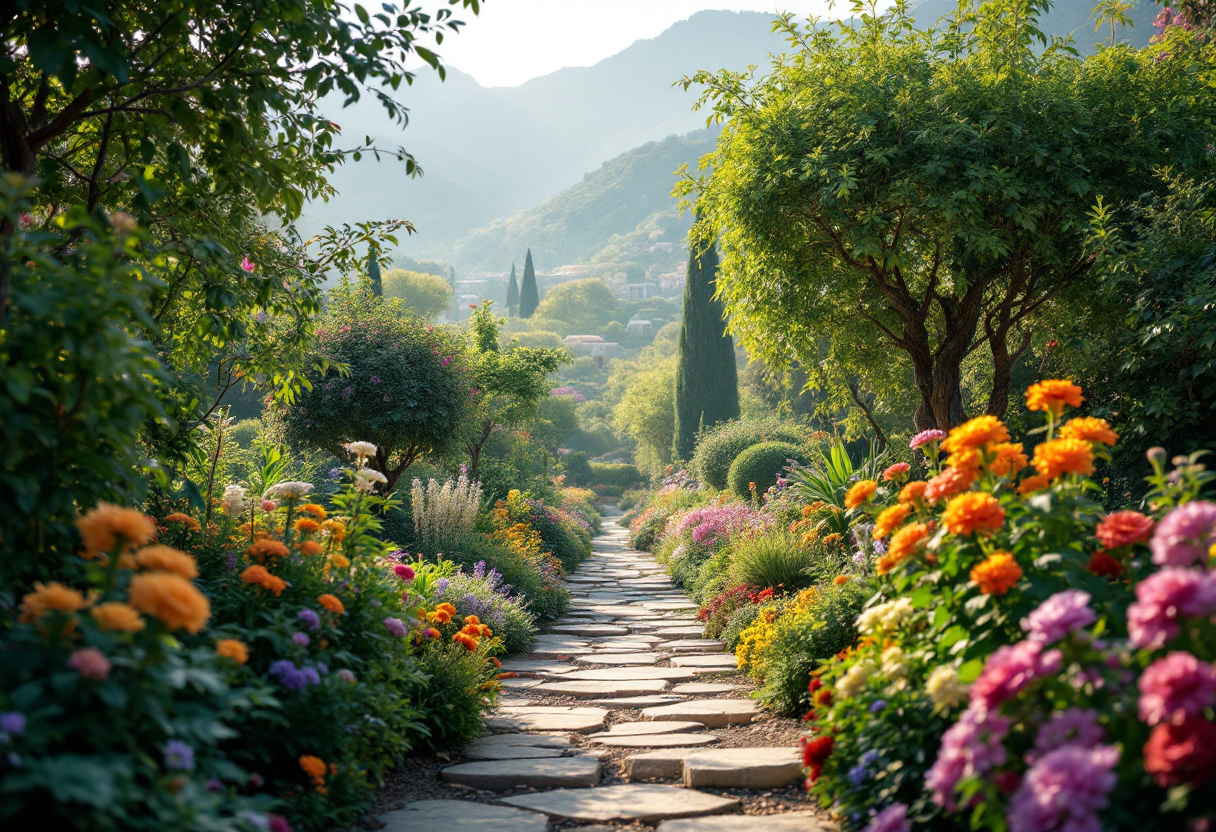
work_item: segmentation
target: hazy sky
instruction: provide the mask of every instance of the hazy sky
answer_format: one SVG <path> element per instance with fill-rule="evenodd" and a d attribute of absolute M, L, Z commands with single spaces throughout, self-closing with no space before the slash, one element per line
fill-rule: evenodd
<path fill-rule="evenodd" d="M 827 0 L 485 0 L 480 15 L 458 14 L 468 24 L 458 36 L 446 39 L 439 51 L 445 63 L 473 76 L 482 86 L 514 86 L 566 66 L 589 66 L 620 51 L 639 39 L 653 38 L 678 21 L 706 9 L 770 12 L 786 10 L 801 14 L 827 14 Z"/>

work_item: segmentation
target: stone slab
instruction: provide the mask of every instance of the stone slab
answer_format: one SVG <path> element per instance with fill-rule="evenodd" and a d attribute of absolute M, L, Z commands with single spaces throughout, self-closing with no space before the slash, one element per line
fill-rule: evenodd
<path fill-rule="evenodd" d="M 673 695 L 656 694 L 652 695 L 637 696 L 606 699 L 596 699 L 590 700 L 585 704 L 612 709 L 638 709 L 669 704 L 676 702 L 683 701 L 684 697 Z"/>
<path fill-rule="evenodd" d="M 718 736 L 711 734 L 699 733 L 689 734 L 631 735 L 614 736 L 606 734 L 592 736 L 591 741 L 603 746 L 613 748 L 654 748 L 700 746 L 712 744 L 718 741 Z"/>
<path fill-rule="evenodd" d="M 693 636 L 699 636 L 703 634 L 704 628 L 699 625 L 687 625 L 682 624 L 673 626 L 664 626 L 653 628 L 658 635 L 676 636 L 680 637 Z"/>
<path fill-rule="evenodd" d="M 549 824 L 545 815 L 514 808 L 460 800 L 428 800 L 407 803 L 403 809 L 384 814 L 378 817 L 383 824 L 382 832 L 434 832 L 438 829 L 449 828 L 454 818 L 459 818 L 461 832 L 546 832 Z"/>
<path fill-rule="evenodd" d="M 598 759 L 588 756 L 571 756 L 551 759 L 524 759 L 485 761 L 459 764 L 445 768 L 440 772 L 440 780 L 485 790 L 500 791 L 520 786 L 527 786 L 541 788 L 594 786 L 600 781 L 602 767 Z"/>
<path fill-rule="evenodd" d="M 660 654 L 653 652 L 619 653 L 597 653 L 582 654 L 576 658 L 576 663 L 591 665 L 628 666 L 653 665 L 661 658 Z"/>
<path fill-rule="evenodd" d="M 543 680 L 539 679 L 520 677 L 499 678 L 499 683 L 503 688 L 522 690 L 536 687 L 537 686 L 543 684 Z"/>
<path fill-rule="evenodd" d="M 685 756 L 683 766 L 683 782 L 687 787 L 706 788 L 774 789 L 800 782 L 803 778 L 801 755 L 797 749 L 776 747 L 753 747 L 749 748 L 705 749 Z"/>
<path fill-rule="evenodd" d="M 699 722 L 691 721 L 674 721 L 644 722 L 623 722 L 615 724 L 602 734 L 597 736 L 653 735 L 702 731 L 706 726 Z"/>
<path fill-rule="evenodd" d="M 734 684 L 723 682 L 690 682 L 677 685 L 671 689 L 673 693 L 685 695 L 711 695 L 725 693 L 743 689 L 743 685 Z"/>
<path fill-rule="evenodd" d="M 498 730 L 531 731 L 564 731 L 578 733 L 593 733 L 601 730 L 608 711 L 601 708 L 550 706 L 534 706 L 522 708 L 504 708 L 487 717 L 486 722 L 487 727 Z"/>
<path fill-rule="evenodd" d="M 753 700 L 733 699 L 715 699 L 691 701 L 644 709 L 641 716 L 646 720 L 684 720 L 700 722 L 711 728 L 731 724 L 749 724 L 760 711 L 758 704 Z"/>
<path fill-rule="evenodd" d="M 547 682 L 533 689 L 538 693 L 546 693 L 564 695 L 579 699 L 624 696 L 637 696 L 661 693 L 669 686 L 668 680 L 649 680 L 613 681 L 567 681 Z"/>
<path fill-rule="evenodd" d="M 472 746 L 482 747 L 512 745 L 510 746 L 526 746 L 544 748 L 568 749 L 573 748 L 573 744 L 566 733 L 505 733 L 484 735 L 473 740 L 465 746 L 466 750 Z"/>
<path fill-rule="evenodd" d="M 644 822 L 653 822 L 666 819 L 694 817 L 738 811 L 740 804 L 738 799 L 721 797 L 692 790 L 666 786 L 630 784 L 597 788 L 577 789 L 557 789 L 552 791 L 508 797 L 502 802 L 566 819 L 592 821 L 637 820 Z"/>
<path fill-rule="evenodd" d="M 551 661 L 524 659 L 509 659 L 502 663 L 501 671 L 522 674 L 562 674 L 570 672 L 574 669 L 572 665 Z"/>
<path fill-rule="evenodd" d="M 504 744 L 493 746 L 480 746 L 475 748 L 465 747 L 462 751 L 463 756 L 475 760 L 516 760 L 554 758 L 562 757 L 567 753 L 566 749 Z"/>
<path fill-rule="evenodd" d="M 692 681 L 698 676 L 696 669 L 686 668 L 644 667 L 605 667 L 583 670 L 578 670 L 564 675 L 561 681 L 634 681 L 650 679 L 659 679 L 674 682 Z"/>
<path fill-rule="evenodd" d="M 726 671 L 739 669 L 735 655 L 723 654 L 715 655 L 700 655 L 674 656 L 670 661 L 671 665 L 676 667 L 709 668 Z"/>
<path fill-rule="evenodd" d="M 728 815 L 713 817 L 673 820 L 666 820 L 660 823 L 655 832 L 836 832 L 837 827 L 829 823 L 813 812 L 793 812 L 774 815 Z"/>
<path fill-rule="evenodd" d="M 606 624 L 566 624 L 551 626 L 551 631 L 583 636 L 595 636 L 624 635 L 628 633 L 626 626 Z"/>
<path fill-rule="evenodd" d="M 684 756 L 703 749 L 687 746 L 659 749 L 634 754 L 626 759 L 624 767 L 625 780 L 633 782 L 655 780 L 678 779 L 682 777 Z"/>

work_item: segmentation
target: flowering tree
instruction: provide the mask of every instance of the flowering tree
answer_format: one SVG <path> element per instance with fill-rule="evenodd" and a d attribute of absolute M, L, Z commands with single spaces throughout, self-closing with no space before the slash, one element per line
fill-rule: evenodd
<path fill-rule="evenodd" d="M 1036 26 L 1041 0 L 993 0 L 929 33 L 915 31 L 904 4 L 876 17 L 856 2 L 854 22 L 834 32 L 827 26 L 798 27 L 788 15 L 778 23 L 794 48 L 759 82 L 742 73 L 698 73 L 685 84 L 701 84 L 715 119 L 728 121 L 716 152 L 703 159 L 704 177 L 684 182 L 680 194 L 698 193 L 701 239 L 721 237 L 723 258 L 718 285 L 734 330 L 749 349 L 775 363 L 845 367 L 872 388 L 891 388 L 909 368 L 920 399 L 915 419 L 917 429 L 954 426 L 963 421 L 962 364 L 978 351 L 990 367 L 986 412 L 1004 416 L 1013 368 L 1033 343 L 1038 318 L 1082 282 L 1095 260 L 1086 238 L 1092 213 L 1157 187 L 1156 168 L 1202 159 L 1211 101 L 1193 97 L 1188 45 L 1172 44 L 1173 60 L 1158 60 L 1160 52 L 1116 46 L 1080 61 L 1062 43 L 1048 43 Z"/>

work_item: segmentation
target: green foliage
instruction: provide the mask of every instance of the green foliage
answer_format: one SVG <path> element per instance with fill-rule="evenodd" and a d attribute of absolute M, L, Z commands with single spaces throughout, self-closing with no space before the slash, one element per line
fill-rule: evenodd
<path fill-rule="evenodd" d="M 404 318 L 385 300 L 356 291 L 343 290 L 335 293 L 333 306 L 322 323 L 316 347 L 319 370 L 309 374 L 310 388 L 291 405 L 280 404 L 277 410 L 289 442 L 318 448 L 340 456 L 342 443 L 358 440 L 370 441 L 379 447 L 376 456 L 369 464 L 388 478 L 386 492 L 391 492 L 402 473 L 424 455 L 444 453 L 456 448 L 471 407 L 460 344 L 440 330 L 429 328 L 419 319 Z"/>
<path fill-rule="evenodd" d="M 797 445 L 781 442 L 763 442 L 748 448 L 738 455 L 732 463 L 727 476 L 727 484 L 732 493 L 742 499 L 749 499 L 753 493 L 762 494 L 777 483 L 778 478 L 785 476 L 785 471 L 791 462 L 800 463 L 804 462 L 804 457 Z"/>
<path fill-rule="evenodd" d="M 793 424 L 786 423 L 770 418 L 734 420 L 707 430 L 699 436 L 691 462 L 691 468 L 700 481 L 717 490 L 726 489 L 730 467 L 737 457 L 749 447 L 764 442 L 784 442 L 799 445 L 805 441 L 805 430 Z"/>
<path fill-rule="evenodd" d="M 543 571 L 537 561 L 527 558 L 503 543 L 482 535 L 472 537 L 458 552 L 449 553 L 450 558 L 462 566 L 465 572 L 472 572 L 478 562 L 484 562 L 488 568 L 496 569 L 502 576 L 502 584 L 512 587 L 512 594 L 526 604 L 527 611 L 539 621 L 550 621 L 565 613 L 569 605 L 569 594 L 557 577 Z M 523 641 L 504 638 L 507 652 L 520 652 L 524 649 L 518 645 Z"/>
<path fill-rule="evenodd" d="M 868 453 L 861 462 L 855 462 L 844 443 L 835 440 L 829 445 L 818 444 L 809 452 L 807 463 L 793 471 L 790 476 L 794 491 L 808 504 L 823 504 L 814 516 L 815 528 L 826 534 L 845 534 L 850 525 L 845 498 L 849 487 L 861 479 L 878 479 L 884 455 L 876 454 L 873 445 L 869 446 Z"/>
<path fill-rule="evenodd" d="M 124 227 L 114 228 L 78 208 L 59 215 L 50 228 L 24 228 L 18 214 L 29 207 L 29 186 L 13 178 L 0 183 L 0 221 L 16 228 L 11 236 L 0 238 L 6 250 L 1 254 L 12 276 L 9 317 L 0 327 L 0 416 L 5 438 L 0 454 L 0 499 L 11 513 L 0 532 L 0 582 L 9 592 L 61 571 L 77 545 L 72 522 L 79 508 L 104 500 L 122 502 L 145 491 L 138 435 L 145 424 L 164 415 L 156 396 L 158 383 L 165 380 L 150 344 L 133 336 L 127 324 L 134 319 L 151 328 L 145 305 L 155 283 L 143 269 L 142 234 Z"/>
<path fill-rule="evenodd" d="M 717 151 L 702 162 L 708 173 L 681 188 L 685 195 L 697 190 L 701 240 L 722 236 L 722 294 L 735 333 L 752 353 L 778 366 L 796 359 L 820 383 L 844 390 L 860 409 L 869 395 L 896 395 L 910 370 L 920 397 L 915 427 L 951 426 L 962 421 L 962 360 L 979 345 L 992 368 L 985 410 L 1003 416 L 1008 402 L 1010 378 L 1038 316 L 1049 312 L 1058 294 L 1079 283 L 1094 262 L 1086 231 L 1099 194 L 1111 205 L 1159 188 L 1160 165 L 1202 165 L 1215 99 L 1194 95 L 1193 52 L 1204 47 L 1184 41 L 1141 51 L 1118 45 L 1081 60 L 1040 33 L 1037 19 L 1047 4 L 1036 0 L 992 0 L 976 15 L 954 14 L 930 34 L 913 30 L 905 4 L 876 16 L 857 3 L 853 25 L 800 27 L 788 14 L 778 24 L 795 48 L 757 82 L 742 73 L 699 74 L 686 82 L 702 84 L 714 118 L 727 121 Z"/>
<path fill-rule="evenodd" d="M 736 583 L 788 592 L 805 587 L 810 583 L 808 572 L 814 563 L 817 553 L 812 547 L 782 530 L 748 536 L 741 536 L 730 544 L 732 559 L 730 563 L 732 578 Z"/>
<path fill-rule="evenodd" d="M 387 297 L 399 299 L 404 307 L 420 318 L 432 319 L 451 308 L 452 302 L 452 291 L 446 280 L 442 277 L 421 272 L 394 269 L 387 272 L 383 278 L 383 294 Z"/>
<path fill-rule="evenodd" d="M 519 317 L 524 319 L 532 317 L 535 313 L 540 303 L 539 294 L 532 257 L 530 248 L 526 256 L 523 280 L 520 290 Z"/>
<path fill-rule="evenodd" d="M 519 317 L 519 304 L 520 298 L 519 285 L 517 280 L 515 263 L 512 263 L 511 273 L 506 298 L 506 311 L 509 318 Z"/>
<path fill-rule="evenodd" d="M 384 295 L 381 269 L 375 250 L 369 250 L 367 265 L 367 276 L 371 284 L 373 294 L 377 296 Z"/>
<path fill-rule="evenodd" d="M 594 485 L 605 485 L 626 488 L 640 484 L 644 481 L 644 477 L 635 465 L 620 463 L 606 463 L 594 462 L 589 465 L 590 469 L 588 483 Z"/>
<path fill-rule="evenodd" d="M 476 570 L 462 571 L 450 577 L 444 592 L 437 600 L 451 602 L 457 609 L 459 619 L 472 615 L 491 628 L 495 637 L 501 639 L 505 653 L 525 653 L 529 651 L 537 631 L 533 616 L 524 606 L 527 599 L 496 564 L 480 561 L 474 565 Z M 504 587 L 509 587 L 510 597 L 499 590 Z M 479 578 L 477 572 L 484 573 Z"/>
<path fill-rule="evenodd" d="M 704 429 L 740 417 L 738 382 L 733 339 L 726 331 L 722 303 L 714 296 L 718 262 L 717 249 L 712 244 L 690 254 L 678 351 L 679 360 L 675 383 L 675 423 L 673 457 L 684 461 L 692 457 L 698 433 Z"/>
<path fill-rule="evenodd" d="M 583 279 L 565 282 L 551 288 L 535 311 L 536 317 L 561 322 L 565 325 L 565 332 L 569 334 L 579 334 L 594 333 L 616 317 L 617 300 L 611 290 L 603 281 L 596 279 Z"/>
<path fill-rule="evenodd" d="M 425 715 L 424 724 L 428 731 L 427 744 L 434 749 L 455 749 L 484 732 L 483 712 L 493 701 L 485 692 L 495 686 L 497 671 L 487 660 L 490 648 L 484 640 L 475 652 L 456 644 L 446 643 L 421 653 L 419 667 L 429 678 L 419 703 Z"/>

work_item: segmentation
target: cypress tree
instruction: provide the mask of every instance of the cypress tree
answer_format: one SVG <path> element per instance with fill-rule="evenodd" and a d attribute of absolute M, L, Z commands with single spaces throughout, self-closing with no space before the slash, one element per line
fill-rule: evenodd
<path fill-rule="evenodd" d="M 673 451 L 674 459 L 686 460 L 692 457 L 698 430 L 738 417 L 740 413 L 737 374 L 733 339 L 725 330 L 723 304 L 713 296 L 719 260 L 713 243 L 698 252 L 695 245 L 691 247 L 679 340 L 675 398 L 676 419 Z"/>
<path fill-rule="evenodd" d="M 367 269 L 367 273 L 371 283 L 373 296 L 382 296 L 382 283 L 381 270 L 374 249 L 369 247 L 369 251 Z"/>
<path fill-rule="evenodd" d="M 539 304 L 539 297 L 532 257 L 529 248 L 526 258 L 522 285 L 520 289 L 519 318 L 531 318 Z"/>
<path fill-rule="evenodd" d="M 516 268 L 513 262 L 506 298 L 506 311 L 508 317 L 517 317 L 519 313 L 520 294 L 516 274 Z"/>

